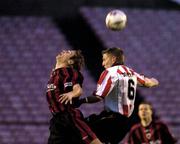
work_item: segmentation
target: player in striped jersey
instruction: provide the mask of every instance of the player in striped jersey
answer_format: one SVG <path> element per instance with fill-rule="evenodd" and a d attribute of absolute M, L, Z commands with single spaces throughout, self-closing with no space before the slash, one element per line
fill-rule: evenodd
<path fill-rule="evenodd" d="M 50 131 L 50 135 L 48 139 L 48 144 L 101 144 L 100 140 L 96 136 L 90 128 L 86 123 L 84 118 L 80 110 L 76 108 L 75 103 L 79 97 L 82 93 L 82 89 L 83 77 L 80 71 L 79 71 L 84 62 L 84 59 L 80 52 L 81 51 L 62 51 L 56 58 L 56 64 L 55 68 L 52 73 L 48 82 L 47 87 L 46 95 L 49 106 L 50 111 L 53 116 L 50 121 L 50 125 L 49 129 Z"/>
<path fill-rule="evenodd" d="M 151 104 L 147 102 L 143 102 L 139 105 L 138 114 L 140 119 L 140 123 L 139 124 L 135 124 L 131 129 L 129 133 L 128 140 L 128 144 L 175 144 L 177 141 L 171 134 L 166 124 L 158 120 L 153 119 L 153 112 Z"/>
<path fill-rule="evenodd" d="M 80 103 L 93 103 L 98 102 L 102 100 L 104 100 L 105 111 L 98 116 L 98 119 L 103 119 L 107 118 L 111 118 L 111 124 L 103 124 L 103 128 L 104 127 L 108 125 L 112 125 L 113 121 L 115 123 L 125 121 L 127 117 L 131 116 L 132 113 L 134 108 L 134 103 L 136 95 L 136 91 L 137 85 L 145 87 L 153 87 L 158 85 L 158 81 L 154 78 L 149 78 L 136 72 L 128 67 L 124 65 L 124 58 L 125 60 L 124 54 L 122 49 L 113 47 L 115 48 L 110 48 L 103 51 L 102 52 L 102 65 L 103 65 L 105 69 L 102 73 L 97 84 L 97 88 L 95 92 L 94 92 L 92 96 L 89 96 L 80 100 Z M 112 138 L 109 138 L 109 141 L 116 144 L 121 138 L 117 139 L 112 137 L 118 134 L 115 131 L 115 129 L 118 129 L 118 125 L 114 125 L 114 129 L 112 128 L 107 128 L 107 130 L 103 130 L 103 132 L 98 132 L 101 133 L 103 138 L 104 136 L 105 131 L 111 133 Z M 101 135 L 101 134 L 97 135 L 100 139 Z M 128 123 L 124 122 L 124 125 Z M 105 137 L 106 140 L 109 137 Z M 98 128 L 96 129 L 100 129 L 102 128 Z M 94 126 L 97 127 L 97 125 Z M 92 122 L 93 123 L 94 119 Z"/>

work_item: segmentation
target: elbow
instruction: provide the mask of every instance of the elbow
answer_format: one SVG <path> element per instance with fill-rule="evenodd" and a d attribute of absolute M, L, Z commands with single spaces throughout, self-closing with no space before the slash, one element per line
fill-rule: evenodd
<path fill-rule="evenodd" d="M 83 94 L 83 90 L 82 87 L 79 91 L 79 96 Z"/>
<path fill-rule="evenodd" d="M 76 92 L 76 97 L 80 97 L 83 93 L 83 89 L 81 88 L 79 88 Z"/>
<path fill-rule="evenodd" d="M 83 90 L 81 86 L 77 84 L 78 85 L 74 85 L 72 93 L 73 92 L 74 93 L 74 97 L 78 97 L 82 95 L 83 91 Z"/>

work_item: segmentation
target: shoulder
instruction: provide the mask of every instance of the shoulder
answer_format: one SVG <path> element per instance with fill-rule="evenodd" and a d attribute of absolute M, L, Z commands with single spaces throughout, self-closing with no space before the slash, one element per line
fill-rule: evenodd
<path fill-rule="evenodd" d="M 153 122 L 156 124 L 161 125 L 166 125 L 163 121 L 157 120 Z"/>
<path fill-rule="evenodd" d="M 115 65 L 117 66 L 113 66 L 111 67 L 106 69 L 106 72 L 107 70 L 109 74 L 112 75 L 116 74 L 118 70 L 119 68 L 120 70 L 121 65 Z"/>
<path fill-rule="evenodd" d="M 118 65 L 118 69 L 120 73 L 121 74 L 125 73 L 129 74 L 134 75 L 135 71 L 131 68 L 125 65 Z"/>
<path fill-rule="evenodd" d="M 103 71 L 100 76 L 98 82 L 98 84 L 101 84 L 108 74 L 108 70 L 107 69 Z"/>
<path fill-rule="evenodd" d="M 167 126 L 163 121 L 157 120 L 158 121 L 154 121 L 154 125 L 155 124 L 161 127 L 167 127 Z"/>
<path fill-rule="evenodd" d="M 168 131 L 168 128 L 167 123 L 166 125 L 163 121 L 157 120 L 155 121 L 153 121 L 152 125 L 155 125 L 152 127 L 156 127 L 156 129 L 163 130 L 164 131 Z"/>
<path fill-rule="evenodd" d="M 131 132 L 132 132 L 140 128 L 141 126 L 141 124 L 139 123 L 135 124 L 131 127 Z"/>
<path fill-rule="evenodd" d="M 84 78 L 82 72 L 77 70 L 74 71 L 78 74 L 77 75 L 83 79 Z"/>
<path fill-rule="evenodd" d="M 100 76 L 101 78 L 106 77 L 109 72 L 108 68 L 107 70 L 106 68 L 101 74 Z"/>
<path fill-rule="evenodd" d="M 69 75 L 74 77 L 75 78 L 79 78 L 83 79 L 84 78 L 82 73 L 78 70 L 71 67 L 66 68 L 68 69 L 68 71 Z"/>

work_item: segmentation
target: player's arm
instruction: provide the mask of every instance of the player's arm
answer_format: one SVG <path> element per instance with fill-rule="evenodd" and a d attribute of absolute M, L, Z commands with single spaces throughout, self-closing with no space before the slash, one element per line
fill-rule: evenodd
<path fill-rule="evenodd" d="M 90 96 L 80 99 L 79 102 L 80 104 L 87 103 L 94 103 L 98 102 L 102 100 L 102 97 L 98 96 L 90 95 Z"/>
<path fill-rule="evenodd" d="M 99 78 L 97 87 L 96 92 L 93 92 L 95 93 L 87 97 L 83 98 L 79 100 L 79 106 L 84 103 L 95 103 L 100 101 L 103 100 L 104 96 L 105 96 L 110 92 L 112 88 L 110 86 L 109 89 L 106 89 L 106 94 L 105 92 L 103 97 L 102 95 L 108 83 L 108 81 L 110 78 L 109 74 L 108 76 L 108 71 L 106 70 L 102 72 L 100 78 Z"/>
<path fill-rule="evenodd" d="M 156 79 L 152 77 L 153 78 L 150 78 L 146 76 L 145 76 L 142 74 L 140 74 L 136 72 L 131 69 L 131 70 L 133 73 L 134 74 L 135 74 L 137 78 L 137 82 L 139 86 L 148 87 L 148 88 L 152 87 L 157 86 L 159 85 L 159 81 Z"/>
<path fill-rule="evenodd" d="M 144 79 L 145 81 L 144 86 L 147 87 L 152 87 L 160 85 L 159 84 L 158 80 L 154 78 L 149 78 L 145 77 Z"/>
<path fill-rule="evenodd" d="M 59 101 L 59 102 L 67 104 L 69 102 L 71 105 L 72 103 L 72 99 L 76 97 L 80 97 L 78 96 L 82 95 L 83 90 L 82 89 L 80 85 L 79 84 L 75 84 L 73 87 L 73 90 L 71 92 L 65 93 L 61 95 L 60 94 Z"/>

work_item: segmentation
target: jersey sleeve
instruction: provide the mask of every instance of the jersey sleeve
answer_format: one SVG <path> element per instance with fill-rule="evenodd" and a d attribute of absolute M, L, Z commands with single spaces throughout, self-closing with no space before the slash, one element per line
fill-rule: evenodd
<path fill-rule="evenodd" d="M 102 97 L 103 99 L 107 94 L 108 96 L 108 94 L 111 90 L 113 86 L 112 87 L 112 82 L 111 77 L 108 71 L 106 70 L 104 70 L 101 75 L 98 81 L 96 91 L 95 90 L 94 95 L 97 95 Z"/>
<path fill-rule="evenodd" d="M 140 74 L 131 69 L 130 70 L 132 73 L 133 74 L 137 77 L 137 81 L 139 85 L 144 85 L 145 83 L 145 76 L 142 74 Z"/>
<path fill-rule="evenodd" d="M 130 144 L 138 144 L 142 143 L 143 139 L 142 140 L 140 135 L 141 131 L 141 128 L 140 123 L 133 125 L 131 128 L 127 138 L 127 143 Z"/>

